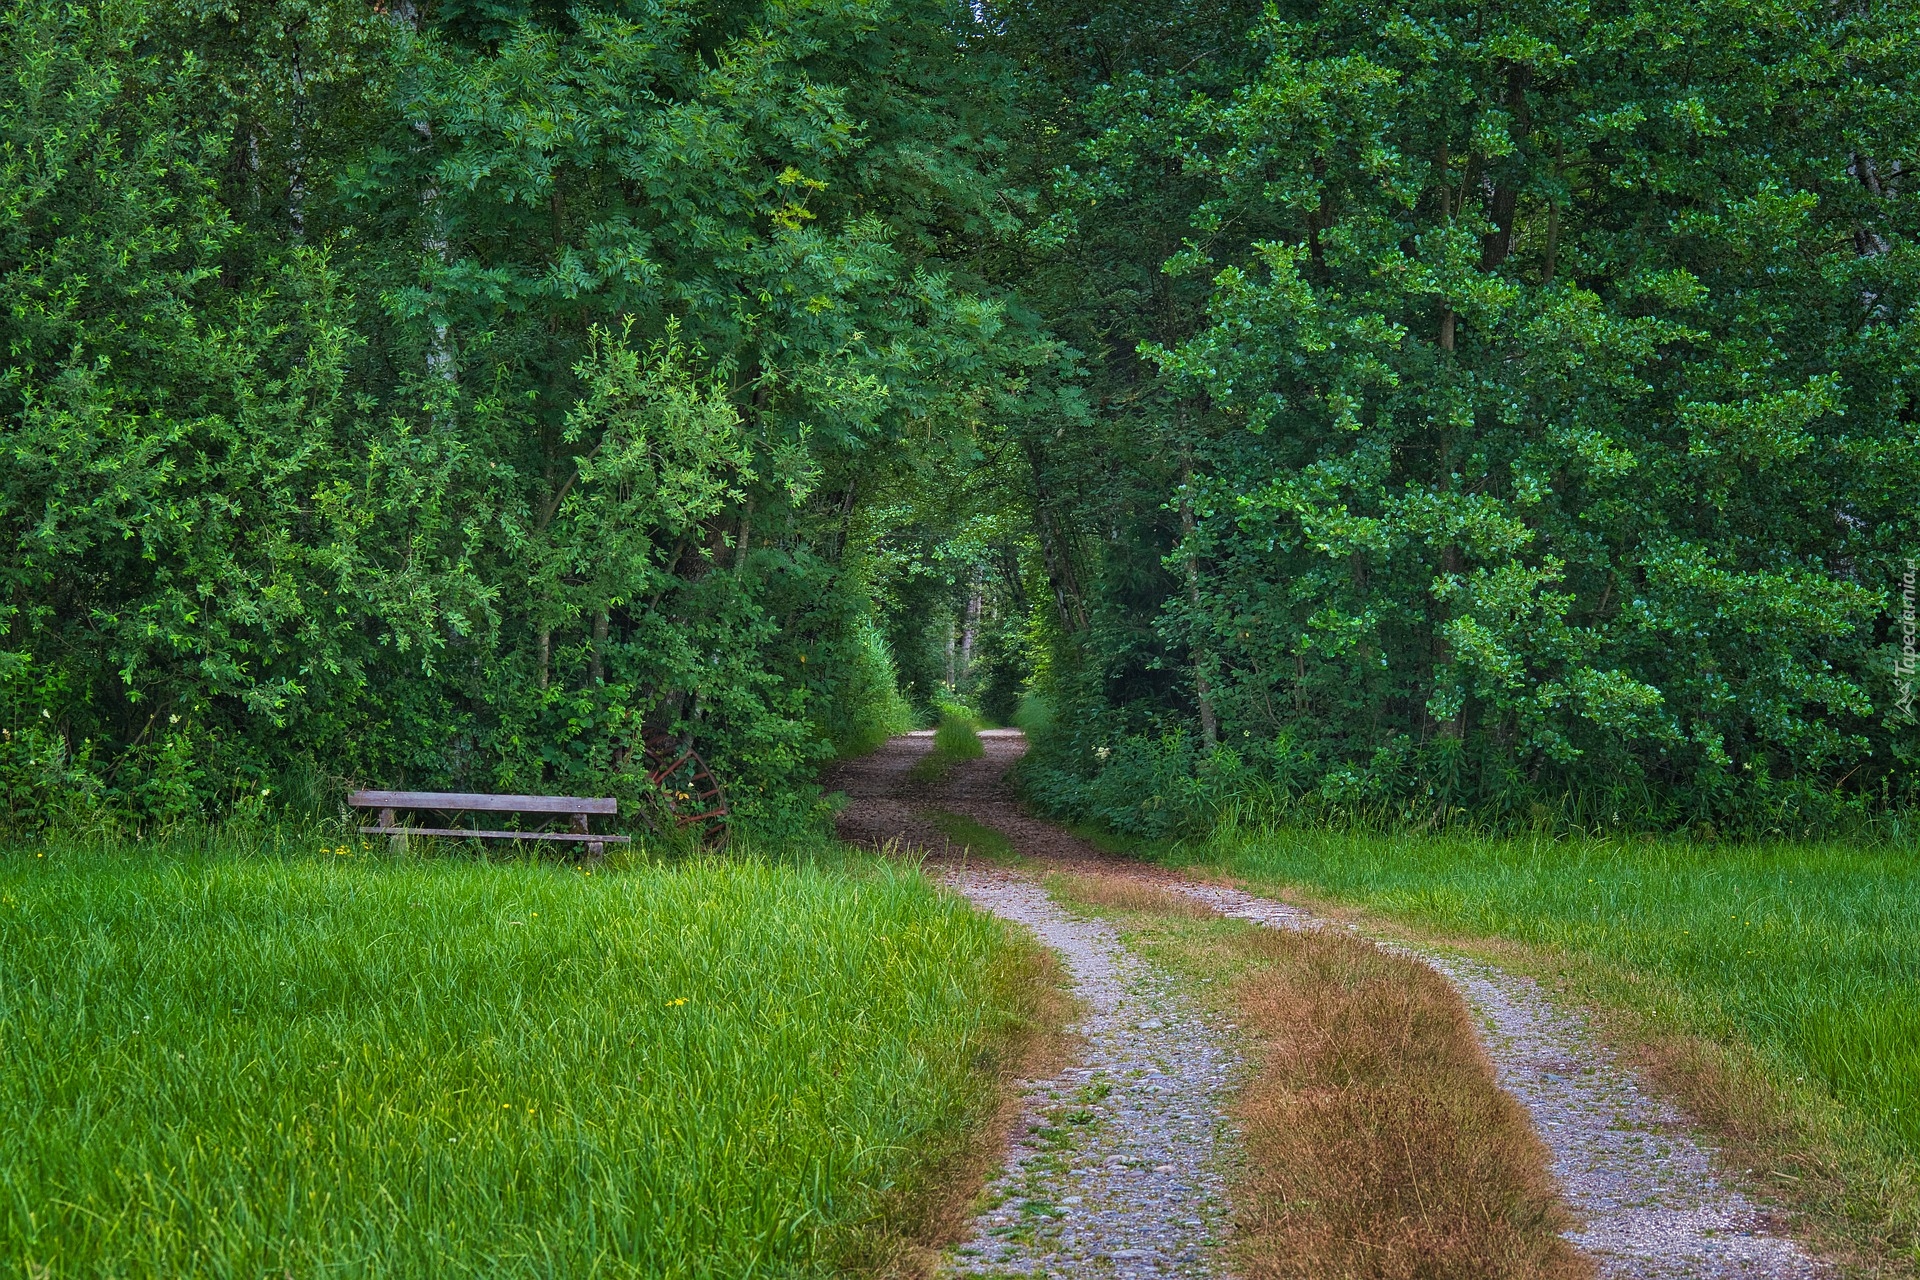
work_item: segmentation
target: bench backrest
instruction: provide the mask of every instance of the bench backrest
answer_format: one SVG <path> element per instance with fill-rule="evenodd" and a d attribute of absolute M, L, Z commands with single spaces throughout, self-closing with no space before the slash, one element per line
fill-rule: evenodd
<path fill-rule="evenodd" d="M 427 809 L 452 812 L 468 811 L 485 812 L 579 814 L 617 814 L 618 804 L 616 799 L 473 793 L 441 793 L 362 790 L 351 794 L 346 802 L 352 807 L 374 809 Z"/>

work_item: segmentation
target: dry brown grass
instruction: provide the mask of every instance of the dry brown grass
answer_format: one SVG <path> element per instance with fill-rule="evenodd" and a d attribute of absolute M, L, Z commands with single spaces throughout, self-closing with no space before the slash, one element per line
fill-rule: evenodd
<path fill-rule="evenodd" d="M 1421 930 L 1298 890 L 1286 896 L 1324 917 L 1360 924 L 1373 936 L 1453 946 L 1516 973 L 1527 974 L 1557 992 L 1556 1001 L 1581 1009 L 1603 1041 L 1625 1052 L 1642 1075 L 1715 1141 L 1719 1174 L 1760 1204 L 1772 1232 L 1799 1240 L 1840 1275 L 1868 1280 L 1913 1280 L 1920 1275 L 1920 1251 L 1914 1245 L 1920 1178 L 1911 1162 L 1893 1159 L 1818 1085 L 1798 1085 L 1739 1038 L 1718 1042 L 1683 1028 L 1672 994 L 1641 975 L 1563 951 L 1500 938 Z"/>
<path fill-rule="evenodd" d="M 1240 1250 L 1246 1279 L 1332 1280 L 1337 1277 L 1421 1280 L 1589 1277 L 1593 1269 L 1559 1234 L 1569 1222 L 1547 1170 L 1548 1154 L 1521 1105 L 1499 1089 L 1465 1006 L 1444 979 L 1426 967 L 1330 930 L 1288 933 L 1261 929 L 1242 942 L 1267 963 L 1241 980 L 1235 998 L 1264 1043 L 1264 1061 L 1240 1108 L 1250 1166 L 1239 1196 Z"/>
<path fill-rule="evenodd" d="M 1592 1264 L 1559 1235 L 1570 1220 L 1547 1169 L 1549 1156 L 1521 1105 L 1499 1089 L 1467 1008 L 1444 979 L 1427 967 L 1332 930 L 1283 932 L 1221 919 L 1191 900 L 1124 876 L 1058 876 L 1055 886 L 1080 903 L 1117 912 L 1131 943 L 1176 971 L 1228 980 L 1231 1005 L 1253 1037 L 1257 1071 L 1236 1106 L 1247 1158 L 1231 1185 L 1236 1208 L 1236 1263 L 1245 1280 L 1571 1280 L 1593 1276 Z"/>
<path fill-rule="evenodd" d="M 1204 905 L 1186 896 L 1170 892 L 1150 882 L 1121 875 L 1093 874 L 1060 874 L 1049 877 L 1049 885 L 1057 887 L 1073 899 L 1086 905 L 1138 912 L 1152 912 L 1191 919 L 1214 918 L 1216 914 Z"/>

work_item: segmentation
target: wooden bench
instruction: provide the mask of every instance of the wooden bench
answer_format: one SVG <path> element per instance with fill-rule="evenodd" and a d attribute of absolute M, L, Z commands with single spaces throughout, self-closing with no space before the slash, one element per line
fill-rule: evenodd
<path fill-rule="evenodd" d="M 350 808 L 379 810 L 378 826 L 360 826 L 362 834 L 388 835 L 398 841 L 411 834 L 466 838 L 584 842 L 590 855 L 602 856 L 607 844 L 631 843 L 628 836 L 593 834 L 588 823 L 592 815 L 616 815 L 616 799 L 469 793 L 445 793 L 360 790 L 347 797 Z M 570 829 L 564 832 L 531 832 L 401 826 L 396 819 L 399 810 L 427 810 L 443 813 L 507 813 L 564 816 L 570 819 Z"/>

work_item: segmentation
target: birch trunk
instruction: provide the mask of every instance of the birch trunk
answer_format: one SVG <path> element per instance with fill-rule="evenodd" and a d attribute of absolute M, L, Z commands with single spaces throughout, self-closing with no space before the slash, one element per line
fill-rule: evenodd
<path fill-rule="evenodd" d="M 971 573 L 969 592 L 960 644 L 960 675 L 964 678 L 971 670 L 983 604 L 983 590 L 979 571 L 976 567 Z"/>

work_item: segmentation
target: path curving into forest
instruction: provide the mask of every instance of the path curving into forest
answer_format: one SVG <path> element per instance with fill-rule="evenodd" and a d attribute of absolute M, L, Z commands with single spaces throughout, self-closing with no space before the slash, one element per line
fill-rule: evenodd
<path fill-rule="evenodd" d="M 947 1274 L 988 1276 L 1226 1277 L 1219 1251 L 1228 1227 L 1224 1162 L 1233 1142 L 1224 1111 L 1242 1064 L 1231 1035 L 1182 994 L 1171 976 L 1127 950 L 1110 924 L 1075 916 L 1055 903 L 1034 875 L 956 855 L 928 815 L 933 809 L 960 814 L 1007 834 L 1022 854 L 1066 866 L 1077 860 L 1078 842 L 1054 826 L 1029 819 L 1008 796 L 1001 776 L 1025 745 L 1014 731 L 986 731 L 987 757 L 961 765 L 941 783 L 918 783 L 910 772 L 932 747 L 930 733 L 898 737 L 867 757 L 840 765 L 830 783 L 849 795 L 838 821 L 843 839 L 882 848 L 898 842 L 927 854 L 930 872 L 982 909 L 1027 928 L 1060 958 L 1080 1005 L 1077 1060 L 1053 1077 L 1023 1082 L 1021 1110 L 1001 1173 L 986 1187 L 982 1209 L 948 1260 Z"/>
<path fill-rule="evenodd" d="M 981 908 L 1028 928 L 1063 959 L 1082 1005 L 1080 1061 L 1050 1080 L 1031 1082 L 1005 1167 L 949 1266 L 955 1274 L 1225 1277 L 1220 1247 L 1228 1218 L 1222 1177 L 1232 1144 L 1224 1108 L 1241 1065 L 1229 1027 L 1213 1025 L 1167 975 L 1129 952 L 1109 925 L 1074 916 L 1051 901 L 1035 875 L 958 856 L 930 814 L 953 813 L 1000 833 L 1023 858 L 1049 869 L 1128 875 L 1197 901 L 1222 915 L 1280 929 L 1338 927 L 1294 906 L 1111 855 L 1021 809 L 1004 777 L 1026 748 L 1018 730 L 984 731 L 985 754 L 934 782 L 915 779 L 912 768 L 931 750 L 931 734 L 898 736 L 867 757 L 839 765 L 827 782 L 849 798 L 838 819 L 841 837 L 859 845 L 915 847 L 927 855 L 929 870 Z M 1769 1232 L 1764 1211 L 1716 1174 L 1714 1152 L 1670 1105 L 1650 1093 L 1576 1014 L 1554 1007 L 1532 980 L 1475 960 L 1397 942 L 1380 944 L 1425 962 L 1448 979 L 1476 1014 L 1500 1084 L 1525 1107 L 1550 1151 L 1561 1191 L 1581 1226 L 1568 1236 L 1609 1280 L 1795 1280 L 1826 1275 L 1826 1269 L 1794 1241 Z"/>

